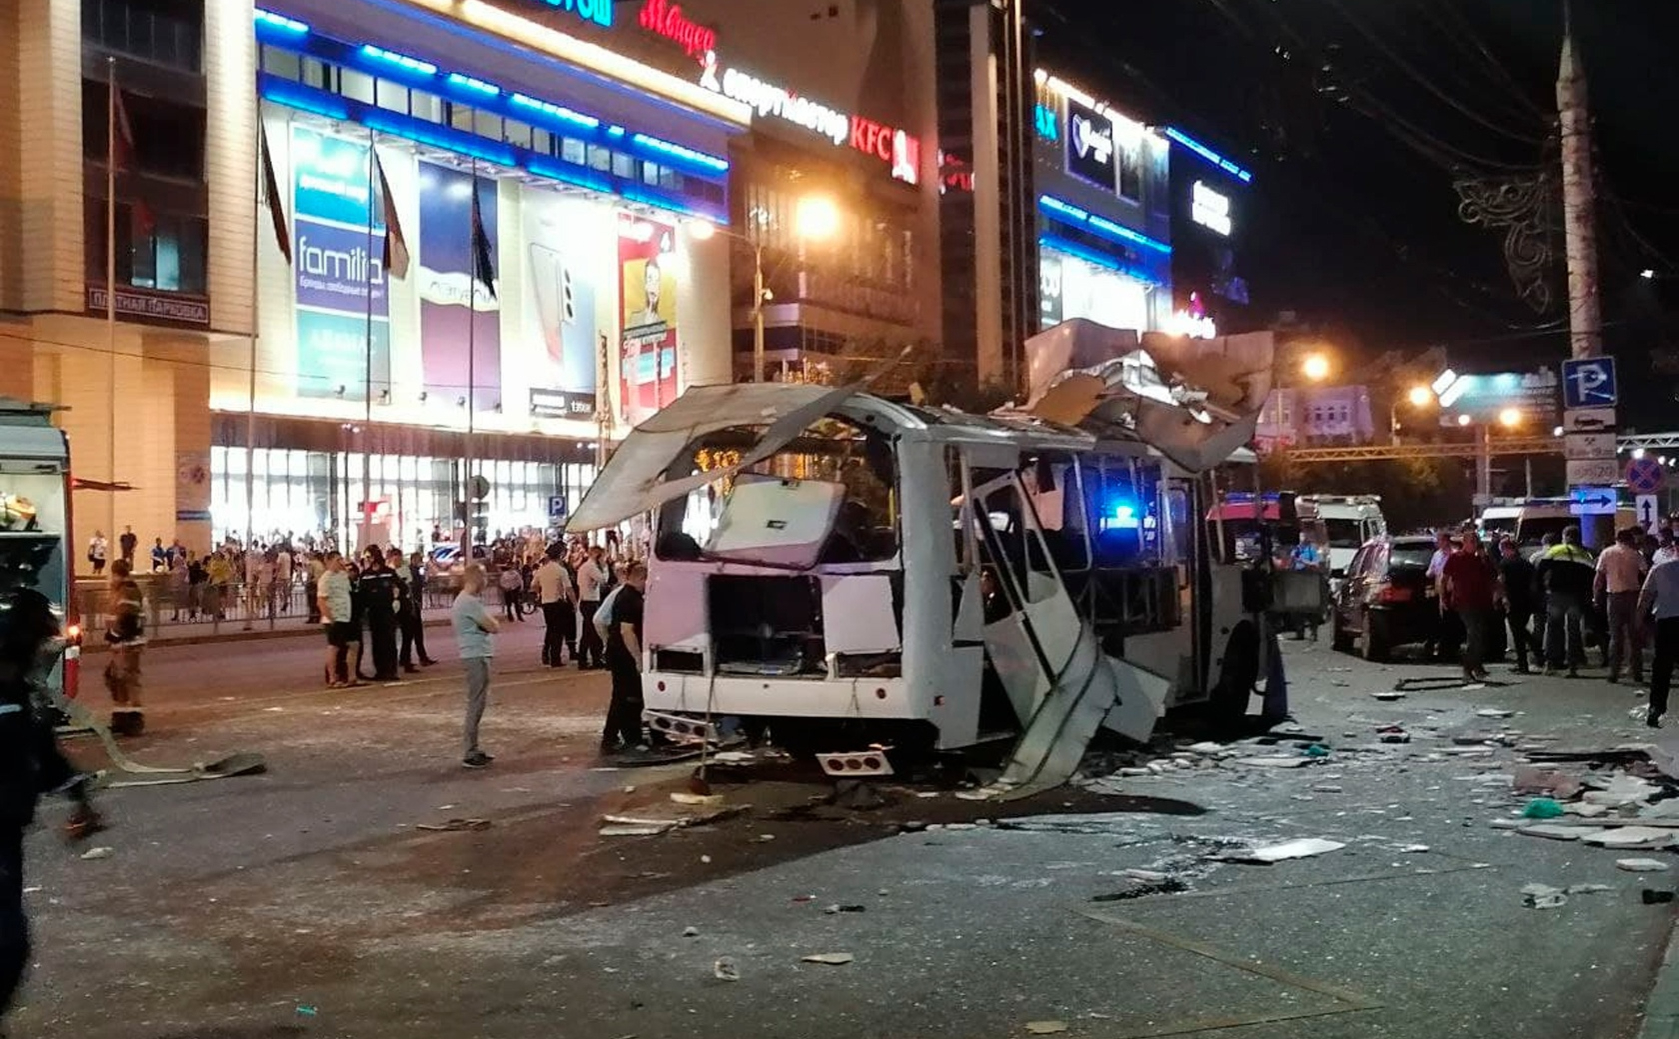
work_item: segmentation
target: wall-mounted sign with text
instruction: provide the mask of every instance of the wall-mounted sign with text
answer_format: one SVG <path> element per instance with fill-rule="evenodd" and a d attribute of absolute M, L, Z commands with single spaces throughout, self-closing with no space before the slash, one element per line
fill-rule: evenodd
<path fill-rule="evenodd" d="M 720 68 L 714 52 L 706 52 L 700 85 L 750 106 L 758 117 L 775 117 L 827 138 L 836 146 L 848 146 L 887 163 L 893 178 L 909 184 L 919 184 L 920 140 L 904 131 L 863 117 L 842 112 L 734 68 Z"/>
<path fill-rule="evenodd" d="M 155 291 L 122 286 L 117 289 L 114 312 L 121 317 L 189 325 L 206 326 L 210 325 L 210 306 L 205 297 Z M 106 289 L 100 285 L 87 285 L 86 290 L 86 304 L 88 311 L 103 315 L 108 307 Z"/>
<path fill-rule="evenodd" d="M 1194 222 L 1226 238 L 1233 232 L 1230 198 L 1208 186 L 1198 179 L 1193 185 L 1191 217 Z"/>
<path fill-rule="evenodd" d="M 669 0 L 645 0 L 637 20 L 640 26 L 681 46 L 687 55 L 704 65 L 709 60 L 714 62 L 718 39 L 716 31 L 692 21 L 680 5 Z"/>
<path fill-rule="evenodd" d="M 605 28 L 611 28 L 613 24 L 613 0 L 541 0 L 544 4 L 575 16 L 584 21 Z"/>

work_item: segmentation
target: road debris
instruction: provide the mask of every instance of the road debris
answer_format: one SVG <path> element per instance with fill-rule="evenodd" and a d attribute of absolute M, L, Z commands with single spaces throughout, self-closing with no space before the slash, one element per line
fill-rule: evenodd
<path fill-rule="evenodd" d="M 683 791 L 672 791 L 669 795 L 670 800 L 675 803 L 690 806 L 717 806 L 723 804 L 724 796 L 720 794 L 701 795 Z"/>
<path fill-rule="evenodd" d="M 1522 887 L 1523 903 L 1526 907 L 1541 910 L 1559 908 L 1567 903 L 1567 897 L 1563 889 L 1539 883 L 1530 883 Z"/>
<path fill-rule="evenodd" d="M 1487 718 L 1504 719 L 1512 717 L 1517 713 L 1514 710 L 1501 708 L 1483 708 L 1476 712 L 1477 716 Z"/>
<path fill-rule="evenodd" d="M 1240 766 L 1267 768 L 1299 768 L 1313 763 L 1314 759 L 1306 757 L 1265 756 L 1267 757 L 1249 757 L 1232 759 L 1233 763 Z"/>
<path fill-rule="evenodd" d="M 1369 694 L 1378 701 L 1389 702 L 1397 701 L 1404 698 L 1407 694 L 1405 692 L 1394 690 L 1396 691 L 1376 691 Z"/>
<path fill-rule="evenodd" d="M 1675 892 L 1671 891 L 1650 889 L 1646 888 L 1641 893 L 1642 902 L 1647 905 L 1671 903 L 1675 901 Z"/>
<path fill-rule="evenodd" d="M 700 933 L 699 928 L 692 926 L 687 926 L 683 932 L 683 937 L 688 938 L 698 937 Z"/>
<path fill-rule="evenodd" d="M 1524 835 L 1563 841 L 1577 841 L 1589 836 L 1607 832 L 1600 828 L 1583 826 L 1539 823 L 1519 827 L 1518 832 Z"/>
<path fill-rule="evenodd" d="M 1658 872 L 1665 871 L 1670 868 L 1668 864 L 1661 860 L 1650 858 L 1628 858 L 1616 860 L 1617 869 L 1630 872 Z"/>
<path fill-rule="evenodd" d="M 823 913 L 827 915 L 834 915 L 844 913 L 862 913 L 866 911 L 866 906 L 855 904 L 832 904 L 824 907 Z"/>
<path fill-rule="evenodd" d="M 1376 731 L 1380 742 L 1387 744 L 1402 744 L 1411 742 L 1411 734 L 1402 727 L 1395 724 L 1378 727 Z"/>
<path fill-rule="evenodd" d="M 1243 863 L 1270 864 L 1291 859 L 1309 857 L 1345 848 L 1345 843 L 1319 838 L 1301 838 L 1277 844 L 1258 847 L 1223 856 L 1224 861 Z"/>
<path fill-rule="evenodd" d="M 807 955 L 801 958 L 801 962 L 825 965 L 845 965 L 853 962 L 855 958 L 853 954 L 846 952 L 834 952 L 832 953 L 821 953 Z"/>
<path fill-rule="evenodd" d="M 1538 819 L 1552 819 L 1559 818 L 1566 814 L 1562 805 L 1552 798 L 1545 797 L 1531 799 L 1523 809 L 1522 814 L 1523 818 Z"/>
<path fill-rule="evenodd" d="M 1586 844 L 1611 848 L 1640 849 L 1654 849 L 1669 847 L 1675 840 L 1675 832 L 1666 829 L 1636 826 L 1625 826 L 1599 831 L 1580 839 Z"/>
<path fill-rule="evenodd" d="M 98 860 L 111 857 L 114 853 L 113 848 L 100 846 L 92 848 L 83 853 L 80 858 L 84 860 Z"/>
<path fill-rule="evenodd" d="M 483 831 L 491 828 L 492 824 L 491 820 L 480 818 L 452 818 L 440 824 L 427 823 L 415 824 L 415 830 L 439 832 Z"/>
<path fill-rule="evenodd" d="M 1035 1035 L 1041 1035 L 1058 1034 L 1067 1032 L 1069 1027 L 1066 1022 L 1057 1020 L 1027 1022 L 1024 1027 L 1027 1033 Z"/>
<path fill-rule="evenodd" d="M 725 982 L 738 982 L 741 976 L 734 960 L 729 957 L 722 957 L 715 960 L 714 965 L 714 977 Z"/>
<path fill-rule="evenodd" d="M 607 815 L 602 817 L 603 825 L 598 833 L 604 837 L 655 836 L 677 829 L 706 825 L 742 814 L 749 809 L 750 805 L 736 805 L 694 815 L 678 817 L 673 819 L 617 815 Z"/>
<path fill-rule="evenodd" d="M 1188 885 L 1181 880 L 1169 876 L 1157 881 L 1140 882 L 1125 890 L 1093 896 L 1090 901 L 1100 903 L 1132 900 L 1154 895 L 1180 893 L 1188 890 Z"/>

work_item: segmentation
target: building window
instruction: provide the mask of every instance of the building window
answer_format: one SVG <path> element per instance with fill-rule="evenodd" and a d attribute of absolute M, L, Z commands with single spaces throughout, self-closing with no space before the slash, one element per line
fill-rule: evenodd
<path fill-rule="evenodd" d="M 201 70 L 203 9 L 202 0 L 86 0 L 82 5 L 82 32 L 85 40 L 107 50 L 137 57 L 153 63 L 196 73 Z"/>
<path fill-rule="evenodd" d="M 542 155 L 554 155 L 554 137 L 549 131 L 533 127 L 531 131 L 531 141 L 530 146 L 533 151 Z"/>
<path fill-rule="evenodd" d="M 661 168 L 658 164 L 651 162 L 644 161 L 642 164 L 642 179 L 644 183 L 653 186 L 658 186 Z"/>
<path fill-rule="evenodd" d="M 375 84 L 375 94 L 378 106 L 387 110 L 406 115 L 409 110 L 409 90 L 406 86 L 383 79 L 376 79 Z"/>
<path fill-rule="evenodd" d="M 338 92 L 347 98 L 367 104 L 375 104 L 374 77 L 352 69 L 338 69 L 339 88 Z"/>
<path fill-rule="evenodd" d="M 128 174 L 139 172 L 198 182 L 204 179 L 206 113 L 204 109 L 125 91 L 123 105 L 134 140 L 134 153 Z M 84 157 L 101 162 L 105 161 L 109 135 L 108 120 L 109 88 L 103 81 L 83 80 L 82 131 Z"/>
<path fill-rule="evenodd" d="M 301 80 L 305 85 L 322 90 L 338 92 L 337 69 L 315 58 L 304 56 L 301 60 Z"/>
<path fill-rule="evenodd" d="M 506 119 L 504 125 L 505 142 L 528 149 L 532 147 L 532 128 L 527 124 L 511 119 Z"/>
<path fill-rule="evenodd" d="M 590 168 L 605 173 L 611 169 L 612 159 L 612 153 L 605 147 L 591 144 L 587 146 L 587 163 Z"/>
<path fill-rule="evenodd" d="M 266 45 L 261 50 L 261 67 L 264 72 L 277 77 L 295 81 L 303 77 L 303 61 L 298 54 Z"/>
<path fill-rule="evenodd" d="M 611 166 L 612 172 L 615 176 L 626 179 L 634 179 L 636 175 L 636 166 L 637 160 L 632 156 L 622 153 L 612 152 Z"/>
<path fill-rule="evenodd" d="M 587 147 L 584 141 L 572 138 L 562 138 L 561 156 L 564 161 L 582 166 L 587 160 Z"/>
<path fill-rule="evenodd" d="M 434 123 L 443 123 L 443 100 L 436 95 L 413 88 L 410 92 L 410 111 L 414 117 Z"/>
<path fill-rule="evenodd" d="M 454 129 L 469 133 L 473 132 L 474 110 L 468 106 L 453 102 L 446 102 L 448 124 Z"/>
<path fill-rule="evenodd" d="M 502 117 L 494 113 L 474 109 L 472 132 L 479 136 L 495 140 L 503 139 Z"/>
<path fill-rule="evenodd" d="M 130 202 L 118 200 L 115 217 L 116 242 L 115 267 L 117 285 L 199 295 L 207 293 L 206 261 L 207 222 L 199 217 L 137 210 Z M 107 217 L 105 199 L 88 196 L 84 204 L 85 269 L 89 283 L 104 284 L 107 261 L 105 232 Z"/>
<path fill-rule="evenodd" d="M 1134 202 L 1141 202 L 1143 197 L 1142 145 L 1140 141 L 1120 145 L 1116 150 L 1118 162 L 1118 192 L 1121 197 Z"/>

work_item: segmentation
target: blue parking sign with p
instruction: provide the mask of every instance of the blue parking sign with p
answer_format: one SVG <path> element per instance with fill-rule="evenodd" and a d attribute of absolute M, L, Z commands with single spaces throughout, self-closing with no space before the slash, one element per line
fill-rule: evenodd
<path fill-rule="evenodd" d="M 1585 359 L 1573 359 L 1562 362 L 1562 375 L 1564 406 L 1567 410 L 1615 406 L 1618 401 L 1618 390 L 1614 360 L 1611 356 Z"/>
<path fill-rule="evenodd" d="M 568 510 L 568 505 L 566 497 L 562 495 L 550 495 L 548 502 L 548 511 L 549 519 L 553 521 L 562 521 L 567 518 Z"/>

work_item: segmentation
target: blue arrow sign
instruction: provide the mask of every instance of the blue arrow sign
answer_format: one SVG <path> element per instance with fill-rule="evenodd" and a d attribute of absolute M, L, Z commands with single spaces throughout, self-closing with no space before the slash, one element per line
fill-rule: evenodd
<path fill-rule="evenodd" d="M 1613 407 L 1619 400 L 1615 365 L 1612 357 L 1587 358 L 1563 361 L 1562 369 L 1564 409 L 1575 409 L 1597 407 Z"/>
<path fill-rule="evenodd" d="M 1617 496 L 1613 487 L 1603 487 L 1577 486 L 1570 489 L 1570 512 L 1575 515 L 1612 515 L 1616 512 Z"/>

